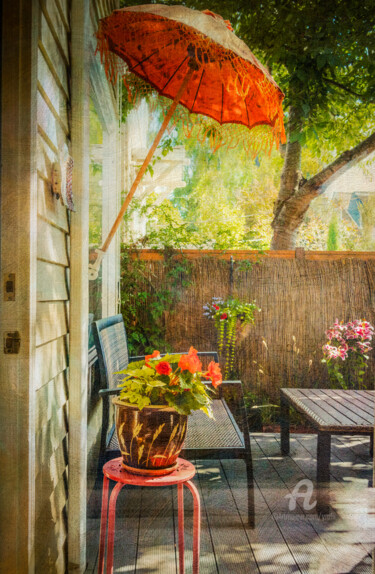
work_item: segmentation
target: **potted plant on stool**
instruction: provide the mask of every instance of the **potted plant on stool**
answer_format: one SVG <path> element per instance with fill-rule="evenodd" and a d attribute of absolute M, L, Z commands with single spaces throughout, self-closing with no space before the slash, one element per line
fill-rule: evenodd
<path fill-rule="evenodd" d="M 120 385 L 122 389 L 119 396 L 113 399 L 116 410 L 116 428 L 124 466 L 129 472 L 145 475 L 159 475 L 171 473 L 177 467 L 177 460 L 185 438 L 187 426 L 187 417 L 193 410 L 201 410 L 212 418 L 210 387 L 202 381 L 202 378 L 210 380 L 215 388 L 222 382 L 222 378 L 219 365 L 213 362 L 209 364 L 207 371 L 202 372 L 202 365 L 195 349 L 191 347 L 187 355 L 171 354 L 161 357 L 159 351 L 155 351 L 143 360 L 129 364 L 125 371 L 119 371 L 126 376 Z"/>

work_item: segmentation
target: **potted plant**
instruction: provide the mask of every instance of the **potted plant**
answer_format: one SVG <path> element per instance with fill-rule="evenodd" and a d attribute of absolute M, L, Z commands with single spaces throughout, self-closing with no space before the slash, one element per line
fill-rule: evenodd
<path fill-rule="evenodd" d="M 325 333 L 328 339 L 327 343 L 323 346 L 323 353 L 324 357 L 321 362 L 326 363 L 332 388 L 341 388 L 345 389 L 356 388 L 360 389 L 364 387 L 363 379 L 367 366 L 366 362 L 369 358 L 368 353 L 372 348 L 370 345 L 374 331 L 373 327 L 367 320 L 355 320 L 345 324 L 336 320 L 335 324 Z"/>
<path fill-rule="evenodd" d="M 224 299 L 217 297 L 213 297 L 211 303 L 206 303 L 203 307 L 203 315 L 213 320 L 218 334 L 218 348 L 220 356 L 224 365 L 224 377 L 228 378 L 233 369 L 235 356 L 235 347 L 238 340 L 247 336 L 249 332 L 250 325 L 254 323 L 254 315 L 255 311 L 261 311 L 255 303 L 241 302 L 239 299 L 231 297 Z"/>
<path fill-rule="evenodd" d="M 143 360 L 129 364 L 125 370 L 120 372 L 124 376 L 119 397 L 113 399 L 116 409 L 116 426 L 124 467 L 132 473 L 146 475 L 168 474 L 176 468 L 177 460 L 185 438 L 187 427 L 187 417 L 193 410 L 201 410 L 212 418 L 210 388 L 202 379 L 210 380 L 215 388 L 221 383 L 222 379 L 219 365 L 212 361 L 204 373 L 196 350 L 192 346 L 187 355 L 169 354 L 162 357 L 157 350 Z"/>

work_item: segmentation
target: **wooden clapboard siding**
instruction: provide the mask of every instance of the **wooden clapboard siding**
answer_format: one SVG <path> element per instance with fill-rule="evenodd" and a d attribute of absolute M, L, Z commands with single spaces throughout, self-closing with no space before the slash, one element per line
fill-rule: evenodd
<path fill-rule="evenodd" d="M 65 301 L 55 301 L 53 302 L 38 302 L 37 305 L 36 330 L 36 346 L 41 345 L 67 334 L 68 330 L 68 321 L 66 305 Z"/>
<path fill-rule="evenodd" d="M 50 187 L 50 181 L 46 180 L 39 173 L 38 182 L 38 214 L 49 223 L 67 233 L 69 232 L 69 223 L 66 208 L 58 201 L 52 195 Z"/>
<path fill-rule="evenodd" d="M 68 0 L 40 0 L 37 87 L 37 168 L 38 178 L 37 201 L 37 277 L 36 330 L 36 381 L 35 440 L 36 456 L 35 489 L 36 494 L 35 507 L 35 572 L 62 573 L 67 571 L 68 436 L 68 385 L 67 381 L 69 316 L 69 277 L 70 217 L 62 201 L 51 193 L 52 164 L 61 161 L 61 153 L 64 147 L 70 149 L 70 129 L 68 111 L 70 104 L 69 78 L 70 74 L 69 52 L 70 16 Z"/>
<path fill-rule="evenodd" d="M 56 408 L 52 413 L 51 417 L 43 428 L 38 430 L 36 437 L 36 452 L 39 456 L 39 468 L 42 469 L 45 465 L 49 466 L 49 461 L 54 452 L 56 451 L 66 436 L 68 431 L 68 426 L 67 422 L 68 412 L 67 403 L 60 408 Z"/>
<path fill-rule="evenodd" d="M 50 380 L 62 372 L 67 368 L 67 360 L 66 337 L 60 337 L 60 338 L 41 346 L 36 349 L 36 379 L 35 384 L 36 390 L 45 384 Z"/>
<path fill-rule="evenodd" d="M 38 259 L 54 263 L 65 266 L 68 266 L 68 257 L 66 235 L 65 233 L 56 227 L 51 225 L 46 221 L 40 217 L 38 217 L 38 245 L 37 249 Z"/>
<path fill-rule="evenodd" d="M 60 15 L 65 27 L 67 32 L 71 31 L 70 30 L 69 15 L 69 4 L 68 0 L 55 0 L 57 8 L 59 11 Z"/>
<path fill-rule="evenodd" d="M 51 111 L 42 95 L 38 91 L 37 100 L 37 112 L 38 130 L 42 135 L 44 137 L 45 141 L 49 143 L 54 151 L 61 149 L 62 145 L 65 140 L 67 134 L 63 128 L 62 122 L 58 121 L 55 116 Z"/>
<path fill-rule="evenodd" d="M 66 66 L 68 66 L 69 60 L 69 53 L 67 31 L 59 10 L 56 4 L 55 0 L 40 0 L 41 8 L 57 47 L 65 62 Z"/>
<path fill-rule="evenodd" d="M 49 104 L 53 106 L 54 110 L 58 113 L 58 119 L 67 126 L 67 107 L 68 99 L 65 92 L 56 78 L 56 73 L 54 73 L 46 60 L 45 56 L 39 47 L 38 52 L 38 68 L 39 72 L 38 87 L 39 91 L 43 92 L 43 96 Z"/>
<path fill-rule="evenodd" d="M 36 521 L 43 514 L 49 513 L 53 522 L 58 523 L 66 506 L 67 498 L 67 475 L 62 475 L 57 482 L 47 500 L 39 499 L 44 501 L 43 506 L 36 506 Z M 48 468 L 47 466 L 44 473 L 40 473 L 37 478 L 39 489 L 50 492 L 51 490 L 52 483 Z"/>
<path fill-rule="evenodd" d="M 62 408 L 68 399 L 66 373 L 62 372 L 39 389 L 36 393 L 36 427 L 40 429 L 44 428 L 47 424 L 55 415 L 56 411 Z"/>
<path fill-rule="evenodd" d="M 54 300 L 63 301 L 67 300 L 69 296 L 67 284 L 66 271 L 63 267 L 59 266 L 43 261 L 37 261 L 37 297 L 38 301 L 50 301 Z"/>
<path fill-rule="evenodd" d="M 64 92 L 68 100 L 69 97 L 69 89 L 68 72 L 66 64 L 63 57 L 57 47 L 53 36 L 44 15 L 42 13 L 41 18 L 40 36 L 38 45 L 48 65 L 58 84 Z"/>
<path fill-rule="evenodd" d="M 36 548 L 35 555 L 36 568 L 35 572 L 40 572 L 47 573 L 52 572 L 60 574 L 65 574 L 66 570 L 66 552 L 67 532 L 66 521 L 62 512 L 58 517 L 58 521 L 54 523 L 51 512 L 49 515 L 49 524 L 45 519 L 47 510 L 45 509 L 38 517 L 36 521 L 36 539 L 35 544 Z"/>
<path fill-rule="evenodd" d="M 36 149 L 37 153 L 38 175 L 43 178 L 50 183 L 51 181 L 51 172 L 52 164 L 56 161 L 58 161 L 58 151 L 55 147 L 52 142 L 48 140 L 45 133 L 39 127 L 37 138 L 37 145 Z"/>

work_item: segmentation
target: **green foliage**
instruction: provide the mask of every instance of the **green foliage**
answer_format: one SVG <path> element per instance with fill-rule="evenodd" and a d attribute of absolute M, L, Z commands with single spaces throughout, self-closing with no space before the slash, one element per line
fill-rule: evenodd
<path fill-rule="evenodd" d="M 209 394 L 210 388 L 201 381 L 202 373 L 197 371 L 193 373 L 180 365 L 181 355 L 167 355 L 162 358 L 158 355 L 154 358 L 146 357 L 146 361 L 131 362 L 124 371 L 120 371 L 125 377 L 120 385 L 122 389 L 120 393 L 120 399 L 128 403 L 137 405 L 140 410 L 149 405 L 165 405 L 174 408 L 178 413 L 188 415 L 195 410 L 201 410 L 210 417 L 212 416 L 211 400 Z M 157 368 L 161 365 L 165 368 L 160 373 Z"/>
<path fill-rule="evenodd" d="M 276 151 L 269 157 L 258 158 L 253 163 L 241 147 L 234 150 L 218 150 L 214 155 L 207 146 L 201 146 L 188 139 L 185 144 L 190 163 L 185 175 L 186 187 L 175 190 L 172 202 L 179 210 L 183 218 L 191 223 L 202 243 L 208 248 L 221 249 L 246 249 L 268 248 L 271 237 L 271 223 L 273 215 L 273 205 L 277 195 L 277 184 L 283 162 Z"/>
<path fill-rule="evenodd" d="M 243 302 L 236 298 L 232 297 L 225 300 L 220 298 L 214 297 L 211 303 L 204 304 L 204 315 L 214 320 L 215 327 L 218 334 L 218 349 L 221 360 L 224 365 L 224 378 L 229 379 L 233 372 L 235 357 L 235 352 L 237 336 L 242 332 L 247 325 L 254 324 L 254 311 L 261 311 L 254 302 L 251 303 Z"/>
<path fill-rule="evenodd" d="M 357 144 L 375 130 L 375 13 L 372 0 L 318 0 L 313 3 L 302 0 L 271 0 L 265 4 L 262 0 L 254 0 L 250 3 L 246 0 L 211 0 L 210 8 L 231 21 L 235 32 L 268 68 L 286 95 L 284 106 L 287 123 L 290 105 L 297 109 L 300 119 L 297 128 L 289 137 L 290 141 L 299 141 L 302 146 L 302 173 L 306 179 L 311 178 L 343 151 Z M 277 197 L 283 159 L 277 152 L 269 158 L 263 156 L 257 166 L 238 149 L 212 154 L 207 147 L 201 147 L 192 140 L 184 142 L 192 163 L 186 174 L 187 187 L 175 192 L 173 202 L 190 228 L 206 241 L 205 245 L 218 248 L 269 248 L 272 233 L 273 205 Z M 298 245 L 312 249 L 325 249 L 329 219 L 308 211 L 299 233 Z M 363 241 L 354 228 L 339 222 L 341 247 L 345 249 L 364 248 L 373 244 L 368 233 Z M 205 0 L 159 0 L 164 4 L 180 4 L 201 10 L 207 7 Z M 139 4 L 143 1 L 124 0 L 123 5 Z M 329 211 L 336 208 L 329 204 Z"/>
<path fill-rule="evenodd" d="M 249 426 L 249 430 L 259 431 L 262 432 L 264 426 L 271 425 L 279 422 L 279 418 L 280 414 L 279 410 L 280 406 L 276 404 L 270 403 L 268 395 L 264 392 L 259 396 L 251 391 L 249 391 L 244 394 L 244 402 L 247 409 Z"/>
<path fill-rule="evenodd" d="M 339 232 L 337 216 L 335 214 L 331 219 L 328 229 L 327 246 L 327 250 L 330 251 L 335 251 L 339 249 Z"/>
<path fill-rule="evenodd" d="M 345 360 L 338 362 L 332 359 L 323 359 L 322 362 L 326 363 L 329 377 L 330 385 L 331 388 L 341 389 L 365 389 L 367 388 L 364 382 L 364 376 L 368 366 L 366 360 L 369 358 L 359 353 L 351 352 Z"/>
<path fill-rule="evenodd" d="M 364 200 L 362 204 L 359 208 L 361 216 L 362 224 L 362 234 L 360 240 L 360 249 L 367 250 L 375 250 L 375 237 L 374 232 L 375 210 L 375 197 L 370 196 L 370 197 Z"/>
<path fill-rule="evenodd" d="M 169 351 L 169 346 L 165 339 L 165 323 L 167 315 L 170 314 L 183 289 L 188 285 L 191 268 L 190 264 L 171 249 L 165 249 L 163 266 L 164 270 L 164 281 L 150 273 L 146 262 L 138 258 L 138 249 L 134 246 L 123 245 L 121 252 L 121 279 L 120 283 L 121 299 L 121 309 L 126 327 L 130 354 L 137 355 L 152 351 L 156 348 Z"/>

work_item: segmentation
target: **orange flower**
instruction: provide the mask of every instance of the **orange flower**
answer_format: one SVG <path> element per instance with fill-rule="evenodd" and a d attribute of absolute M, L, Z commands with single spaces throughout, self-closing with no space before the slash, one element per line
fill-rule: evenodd
<path fill-rule="evenodd" d="M 155 369 L 159 374 L 164 375 L 168 375 L 172 372 L 172 368 L 170 364 L 166 361 L 160 361 L 155 367 Z"/>
<path fill-rule="evenodd" d="M 211 379 L 212 383 L 215 389 L 216 388 L 222 383 L 222 376 L 219 364 L 214 362 L 212 360 L 208 366 L 208 370 L 205 374 L 205 378 Z"/>
<path fill-rule="evenodd" d="M 156 350 L 155 349 L 151 355 L 146 355 L 145 358 L 145 365 L 150 366 L 148 362 L 151 359 L 156 358 L 160 358 L 160 352 Z"/>
<path fill-rule="evenodd" d="M 187 370 L 193 374 L 202 369 L 202 365 L 197 355 L 197 351 L 191 346 L 188 355 L 182 355 L 178 364 L 181 370 Z"/>

